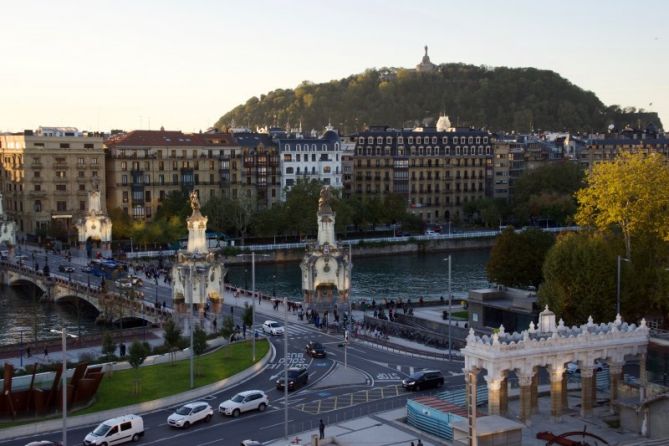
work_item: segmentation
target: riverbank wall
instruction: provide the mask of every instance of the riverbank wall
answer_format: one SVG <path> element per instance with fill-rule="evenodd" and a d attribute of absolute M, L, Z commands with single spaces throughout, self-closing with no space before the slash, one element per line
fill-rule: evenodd
<path fill-rule="evenodd" d="M 493 248 L 495 237 L 487 238 L 418 240 L 404 243 L 378 242 L 369 241 L 352 246 L 352 258 L 363 257 L 388 256 L 410 254 L 419 254 L 435 252 L 445 252 Z M 278 249 L 271 251 L 263 251 L 262 254 L 256 252 L 255 263 L 272 263 L 297 262 L 302 260 L 306 251 L 302 248 L 295 249 Z M 244 256 L 225 256 L 224 263 L 230 265 L 251 263 L 251 255 Z"/>

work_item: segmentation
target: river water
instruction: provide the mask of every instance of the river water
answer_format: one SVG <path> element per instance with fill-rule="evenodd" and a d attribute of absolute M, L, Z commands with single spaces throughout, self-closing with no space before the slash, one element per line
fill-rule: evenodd
<path fill-rule="evenodd" d="M 352 300 L 358 300 L 410 298 L 415 301 L 421 296 L 428 298 L 437 298 L 442 295 L 446 297 L 448 288 L 448 267 L 447 254 L 440 253 L 354 258 L 352 277 Z M 39 296 L 30 288 L 18 288 L 0 287 L 0 345 L 21 342 L 27 342 L 54 336 L 49 330 L 65 325 L 70 332 L 83 334 L 99 331 L 100 327 L 95 325 L 95 314 L 83 305 L 79 307 L 79 319 L 75 305 L 39 303 Z M 301 275 L 298 263 L 256 264 L 256 289 L 270 295 L 275 292 L 277 297 L 287 296 L 292 299 L 301 299 Z M 485 266 L 489 256 L 488 249 L 452 252 L 452 289 L 455 296 L 466 295 L 467 290 L 487 286 Z M 251 265 L 229 267 L 227 281 L 236 286 L 251 288 Z"/>

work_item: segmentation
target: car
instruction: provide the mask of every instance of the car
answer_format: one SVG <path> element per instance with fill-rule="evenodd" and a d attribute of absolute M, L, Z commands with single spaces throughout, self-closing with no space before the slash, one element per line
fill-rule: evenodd
<path fill-rule="evenodd" d="M 143 287 L 143 281 L 140 277 L 132 275 L 130 275 L 126 278 L 134 285 L 132 286 Z"/>
<path fill-rule="evenodd" d="M 46 440 L 40 440 L 38 441 L 34 441 L 27 444 L 24 446 L 60 446 L 63 444 L 59 442 L 50 441 Z"/>
<path fill-rule="evenodd" d="M 402 381 L 403 387 L 408 390 L 415 390 L 417 391 L 423 389 L 441 387 L 444 383 L 444 377 L 441 371 L 437 370 L 424 370 L 413 373 Z"/>
<path fill-rule="evenodd" d="M 292 367 L 287 370 L 288 380 L 288 390 L 293 390 L 300 386 L 306 385 L 308 381 L 308 373 L 306 368 L 300 367 Z M 284 390 L 284 377 L 283 372 L 279 378 L 276 382 L 276 386 L 277 390 Z"/>
<path fill-rule="evenodd" d="M 95 270 L 94 269 L 92 266 L 88 265 L 81 268 L 81 271 L 85 273 L 91 273 Z"/>
<path fill-rule="evenodd" d="M 258 441 L 249 439 L 248 439 L 241 442 L 240 446 L 262 446 L 262 443 Z"/>
<path fill-rule="evenodd" d="M 167 418 L 168 425 L 172 427 L 184 428 L 188 428 L 192 425 L 200 421 L 208 422 L 213 415 L 213 408 L 206 402 L 199 401 L 186 404 L 180 407 L 172 414 Z"/>
<path fill-rule="evenodd" d="M 222 415 L 227 415 L 235 417 L 238 417 L 241 413 L 253 410 L 257 410 L 262 413 L 269 405 L 269 400 L 267 396 L 263 391 L 257 390 L 249 390 L 237 394 L 230 399 L 223 402 L 219 405 L 219 413 Z"/>
<path fill-rule="evenodd" d="M 60 272 L 71 273 L 75 271 L 75 269 L 71 266 L 61 264 L 57 267 Z"/>
<path fill-rule="evenodd" d="M 566 367 L 566 370 L 568 374 L 580 374 L 581 371 L 578 362 L 569 362 Z M 594 365 L 593 366 L 595 372 L 599 372 L 603 370 L 604 366 L 600 361 L 596 360 Z"/>
<path fill-rule="evenodd" d="M 326 357 L 326 353 L 324 348 L 322 344 L 314 341 L 310 341 L 305 348 L 306 353 L 311 356 L 315 358 L 317 357 L 324 358 Z"/>
<path fill-rule="evenodd" d="M 113 444 L 118 444 L 131 441 L 137 442 L 144 434 L 144 426 L 142 417 L 137 415 L 130 414 L 107 420 L 101 423 L 91 432 L 87 434 L 83 442 L 84 446 L 107 446 Z"/>
<path fill-rule="evenodd" d="M 431 229 L 429 229 L 425 231 L 424 235 L 429 236 L 436 236 L 437 234 L 438 233 Z"/>
<path fill-rule="evenodd" d="M 117 288 L 126 289 L 136 287 L 143 287 L 143 281 L 139 277 L 133 276 L 129 276 L 123 278 L 117 279 L 114 283 Z"/>
<path fill-rule="evenodd" d="M 276 336 L 277 335 L 284 335 L 284 327 L 277 322 L 271 320 L 267 320 L 263 323 L 262 328 L 264 333 Z"/>

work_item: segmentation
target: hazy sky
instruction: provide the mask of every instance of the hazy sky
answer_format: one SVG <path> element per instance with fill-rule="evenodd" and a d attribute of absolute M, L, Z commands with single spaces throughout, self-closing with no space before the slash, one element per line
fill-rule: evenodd
<path fill-rule="evenodd" d="M 420 60 L 427 43 L 433 63 L 461 62 L 479 65 L 530 66 L 554 70 L 580 87 L 595 92 L 605 104 L 642 107 L 659 112 L 662 119 L 669 122 L 669 30 L 669 1 L 520 1 L 509 0 L 487 1 L 354 0 L 348 1 L 275 1 L 133 0 L 129 1 L 1 0 L 2 21 L 0 28 L 0 130 L 16 131 L 41 125 L 65 125 L 88 129 L 168 128 L 195 131 L 211 126 L 224 112 L 254 96 L 279 88 L 292 88 L 304 80 L 319 82 L 342 78 L 370 67 L 414 67 Z"/>

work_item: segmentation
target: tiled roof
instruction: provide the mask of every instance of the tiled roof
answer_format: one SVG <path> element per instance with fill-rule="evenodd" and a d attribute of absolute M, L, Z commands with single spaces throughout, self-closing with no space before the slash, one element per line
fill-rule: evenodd
<path fill-rule="evenodd" d="M 105 141 L 106 146 L 142 147 L 171 146 L 182 147 L 185 146 L 207 146 L 236 145 L 232 135 L 227 133 L 184 133 L 180 131 L 166 131 L 135 130 L 130 132 L 116 135 L 114 135 Z"/>

